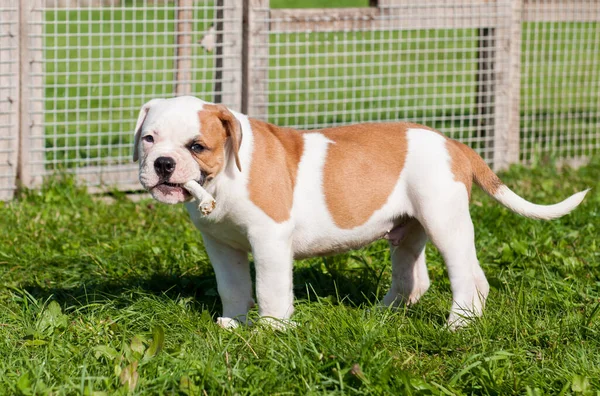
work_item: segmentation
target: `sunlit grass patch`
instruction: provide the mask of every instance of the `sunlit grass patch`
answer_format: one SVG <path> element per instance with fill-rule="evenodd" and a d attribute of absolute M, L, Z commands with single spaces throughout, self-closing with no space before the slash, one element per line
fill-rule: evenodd
<path fill-rule="evenodd" d="M 15 201 L 0 204 L 0 280 L 0 394 L 157 394 L 275 394 L 361 393 L 366 394 L 551 394 L 568 393 L 593 394 L 600 386 L 600 336 L 600 251 L 597 238 L 600 195 L 594 188 L 580 207 L 559 221 L 541 222 L 518 217 L 475 190 L 471 206 L 479 258 L 492 286 L 484 317 L 460 332 L 450 332 L 444 327 L 451 300 L 450 288 L 441 257 L 433 246 L 426 247 L 432 288 L 415 307 L 393 311 L 373 307 L 389 286 L 391 273 L 386 243 L 376 243 L 364 249 L 331 258 L 317 258 L 298 262 L 294 268 L 297 328 L 284 332 L 245 327 L 229 332 L 213 324 L 221 309 L 214 276 L 200 238 L 181 206 L 162 205 L 149 199 L 135 204 L 117 192 L 113 204 L 90 195 L 68 178 L 56 178 L 39 191 L 26 191 Z M 553 203 L 578 190 L 596 186 L 600 165 L 597 159 L 584 169 L 556 171 L 552 164 L 543 163 L 532 169 L 514 167 L 501 178 L 520 195 L 539 203 Z"/>

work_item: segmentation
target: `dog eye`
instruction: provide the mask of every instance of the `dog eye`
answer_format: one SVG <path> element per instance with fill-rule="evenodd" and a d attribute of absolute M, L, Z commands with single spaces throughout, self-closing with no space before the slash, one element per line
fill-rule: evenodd
<path fill-rule="evenodd" d="M 190 150 L 196 153 L 200 153 L 201 152 L 206 148 L 202 146 L 202 145 L 198 143 L 195 143 L 190 146 Z"/>
<path fill-rule="evenodd" d="M 154 139 L 152 135 L 145 135 L 143 138 L 144 141 L 149 143 L 153 143 L 154 141 Z"/>

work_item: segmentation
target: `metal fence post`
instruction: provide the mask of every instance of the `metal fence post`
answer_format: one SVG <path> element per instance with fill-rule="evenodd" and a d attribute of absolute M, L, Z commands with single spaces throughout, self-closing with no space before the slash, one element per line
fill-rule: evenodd
<path fill-rule="evenodd" d="M 18 153 L 18 130 L 19 124 L 18 117 L 19 95 L 18 79 L 19 67 L 18 59 L 19 43 L 19 0 L 9 0 L 0 7 L 0 129 L 0 201 L 12 199 L 16 185 Z"/>
<path fill-rule="evenodd" d="M 270 0 L 244 0 L 244 15 L 243 22 L 244 30 L 243 34 L 244 42 L 242 55 L 243 73 L 242 98 L 242 112 L 252 116 L 266 120 L 268 113 L 268 87 L 269 65 L 269 26 Z"/>
<path fill-rule="evenodd" d="M 20 72 L 19 83 L 19 112 L 20 130 L 18 172 L 18 179 L 24 187 L 33 188 L 41 185 L 45 171 L 44 105 L 43 50 L 43 0 L 19 1 L 19 68 Z"/>
<path fill-rule="evenodd" d="M 497 85 L 494 108 L 494 150 L 493 169 L 498 170 L 505 169 L 511 164 L 519 161 L 520 139 L 519 133 L 520 129 L 520 88 L 521 46 L 522 0 L 505 0 L 499 4 L 501 8 L 501 15 L 505 18 L 499 22 L 499 26 L 496 30 L 496 40 L 497 44 L 494 63 L 496 70 Z"/>

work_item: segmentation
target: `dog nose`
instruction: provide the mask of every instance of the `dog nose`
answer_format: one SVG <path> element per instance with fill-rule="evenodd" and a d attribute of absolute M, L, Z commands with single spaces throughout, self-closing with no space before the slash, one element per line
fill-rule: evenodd
<path fill-rule="evenodd" d="M 155 160 L 154 165 L 155 170 L 158 176 L 162 179 L 168 179 L 175 170 L 176 163 L 174 159 L 170 157 L 160 157 Z"/>

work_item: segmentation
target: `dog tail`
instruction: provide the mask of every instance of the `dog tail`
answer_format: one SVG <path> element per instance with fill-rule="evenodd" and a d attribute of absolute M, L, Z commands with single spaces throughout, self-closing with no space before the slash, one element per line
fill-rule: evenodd
<path fill-rule="evenodd" d="M 530 202 L 521 197 L 508 188 L 477 153 L 469 147 L 463 144 L 459 144 L 460 148 L 469 160 L 473 175 L 473 180 L 489 195 L 501 204 L 512 211 L 528 218 L 548 220 L 561 217 L 567 214 L 577 207 L 582 201 L 587 193 L 590 189 L 579 192 L 556 204 L 550 205 L 541 205 Z"/>

